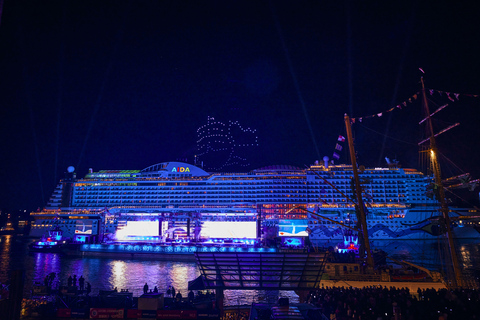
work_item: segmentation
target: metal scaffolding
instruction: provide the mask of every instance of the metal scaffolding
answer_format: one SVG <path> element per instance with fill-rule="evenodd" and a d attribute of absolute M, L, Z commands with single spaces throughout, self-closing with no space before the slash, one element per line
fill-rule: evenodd
<path fill-rule="evenodd" d="M 282 253 L 263 252 L 240 252 L 224 253 L 218 252 L 214 253 L 198 252 L 195 255 L 198 267 L 200 271 L 202 279 L 206 289 L 237 290 L 310 290 L 318 286 L 321 280 L 324 270 L 327 254 L 327 252 L 319 253 L 286 252 Z"/>

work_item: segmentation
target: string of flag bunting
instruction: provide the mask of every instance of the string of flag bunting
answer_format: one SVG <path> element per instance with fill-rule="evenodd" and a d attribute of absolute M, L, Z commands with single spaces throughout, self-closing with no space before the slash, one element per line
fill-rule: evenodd
<path fill-rule="evenodd" d="M 376 117 L 381 117 L 385 114 L 393 111 L 396 109 L 401 109 L 411 103 L 419 97 L 420 92 L 417 92 L 404 101 L 389 109 L 385 111 L 378 113 L 361 117 L 355 118 L 351 118 L 351 123 L 355 123 L 357 121 L 362 122 L 364 118 L 365 119 Z"/>
<path fill-rule="evenodd" d="M 480 97 L 480 95 L 474 94 L 468 94 L 458 93 L 443 91 L 432 89 L 428 89 L 430 95 L 433 96 L 436 91 L 440 96 L 446 95 L 445 96 L 451 101 L 458 101 L 460 96 L 464 96 L 477 98 Z"/>
<path fill-rule="evenodd" d="M 378 113 L 370 115 L 355 118 L 351 118 L 351 123 L 355 123 L 357 121 L 361 122 L 365 119 L 376 117 L 381 117 L 385 114 L 393 111 L 397 109 L 401 109 L 405 107 L 410 104 L 418 98 L 421 92 L 417 92 L 411 96 L 407 99 L 393 107 L 385 111 Z M 443 97 L 447 97 L 451 101 L 458 101 L 461 96 L 473 97 L 476 98 L 480 97 L 480 95 L 474 94 L 467 94 L 451 92 L 444 91 L 432 89 L 427 89 L 430 95 L 432 96 L 436 93 Z"/>
<path fill-rule="evenodd" d="M 340 152 L 343 148 L 343 147 L 342 143 L 345 142 L 345 137 L 341 135 L 339 135 L 335 148 L 335 151 L 333 153 L 333 159 L 338 160 L 340 159 L 340 154 L 337 152 Z"/>

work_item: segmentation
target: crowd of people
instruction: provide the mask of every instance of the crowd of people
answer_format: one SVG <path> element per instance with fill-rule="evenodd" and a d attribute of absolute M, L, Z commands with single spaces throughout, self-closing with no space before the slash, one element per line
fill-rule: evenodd
<path fill-rule="evenodd" d="M 193 303 L 194 301 L 195 300 L 214 299 L 215 295 L 208 290 L 207 290 L 206 294 L 201 291 L 198 291 L 196 295 L 195 294 L 191 289 L 187 296 L 187 299 L 189 303 Z M 173 298 L 176 302 L 181 302 L 183 298 L 183 296 L 180 291 L 176 291 L 175 287 L 173 286 L 168 286 L 165 297 Z M 154 286 L 154 289 L 149 289 L 149 286 L 147 282 L 143 287 L 143 292 L 144 294 L 159 293 L 157 286 Z"/>
<path fill-rule="evenodd" d="M 91 292 L 91 284 L 88 282 L 86 282 L 82 275 L 78 279 L 78 288 L 77 285 L 77 277 L 75 274 L 72 278 L 71 274 L 67 280 L 67 286 L 68 288 L 72 288 L 80 290 L 80 292 L 81 292 L 85 291 L 87 295 L 88 294 Z"/>
<path fill-rule="evenodd" d="M 90 283 L 86 281 L 82 274 L 77 280 L 77 275 L 69 275 L 67 282 L 67 288 L 65 288 L 69 291 L 78 291 L 81 293 L 86 293 L 87 295 L 91 292 L 92 288 Z M 59 289 L 60 282 L 55 283 L 56 274 L 53 272 L 44 277 L 44 285 L 47 289 L 48 293 L 53 289 Z M 76 284 L 78 280 L 78 285 Z"/>
<path fill-rule="evenodd" d="M 423 320 L 430 319 L 440 320 L 471 319 L 480 319 L 480 291 L 468 289 L 449 290 L 445 289 L 437 290 L 432 289 L 418 290 L 416 294 L 410 292 L 408 288 L 378 287 L 373 286 L 364 288 L 325 287 L 311 292 L 307 298 L 308 302 L 320 308 L 322 312 L 327 318 L 334 320 L 353 319 L 394 320 L 401 319 L 412 320 L 419 319 Z"/>
<path fill-rule="evenodd" d="M 472 289 L 442 290 L 427 289 L 410 292 L 408 288 L 402 288 L 375 286 L 362 288 L 344 287 L 324 287 L 311 291 L 307 297 L 306 302 L 318 307 L 325 316 L 331 320 L 357 319 L 388 320 L 395 320 L 399 319 L 410 320 L 420 319 L 425 320 L 430 319 L 441 320 L 480 319 L 480 291 Z M 183 295 L 171 285 L 165 291 L 165 297 L 171 298 L 173 303 L 182 304 L 192 304 L 196 301 L 208 300 L 213 301 L 215 297 L 214 293 L 198 291 L 196 295 L 192 290 L 188 292 L 187 299 L 183 299 Z M 81 276 L 72 275 L 67 278 L 67 286 L 87 295 L 91 292 L 91 285 Z M 143 288 L 143 294 L 160 293 L 157 285 L 151 290 L 146 282 Z M 45 286 L 52 286 L 55 274 L 46 275 Z"/>

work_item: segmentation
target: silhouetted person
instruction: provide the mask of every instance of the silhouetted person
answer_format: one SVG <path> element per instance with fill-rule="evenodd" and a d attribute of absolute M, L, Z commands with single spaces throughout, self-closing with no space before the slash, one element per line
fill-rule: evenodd
<path fill-rule="evenodd" d="M 169 286 L 166 292 L 168 297 L 169 296 L 171 295 L 171 286 Z"/>
<path fill-rule="evenodd" d="M 79 283 L 79 287 L 82 292 L 84 290 L 85 278 L 84 280 L 83 276 L 81 276 L 78 281 Z"/>
<path fill-rule="evenodd" d="M 172 285 L 172 296 L 174 299 L 175 295 L 175 289 Z"/>
<path fill-rule="evenodd" d="M 155 286 L 153 291 L 154 293 L 158 293 L 158 289 L 157 286 Z"/>
<path fill-rule="evenodd" d="M 192 303 L 194 299 L 194 292 L 191 290 L 188 294 L 188 299 L 190 303 Z"/>
<path fill-rule="evenodd" d="M 88 281 L 87 283 L 86 288 L 87 296 L 91 291 L 91 285 Z"/>
<path fill-rule="evenodd" d="M 148 288 L 149 288 L 147 283 L 146 282 L 143 288 L 144 295 L 145 294 L 149 293 L 148 292 Z"/>
<path fill-rule="evenodd" d="M 73 286 L 76 287 L 77 283 L 77 277 L 75 274 L 73 277 Z"/>
<path fill-rule="evenodd" d="M 67 281 L 67 286 L 70 287 L 72 286 L 73 280 L 71 276 L 72 275 L 70 275 Z"/>
<path fill-rule="evenodd" d="M 181 302 L 182 299 L 182 295 L 179 291 L 176 295 L 176 298 L 177 302 Z"/>

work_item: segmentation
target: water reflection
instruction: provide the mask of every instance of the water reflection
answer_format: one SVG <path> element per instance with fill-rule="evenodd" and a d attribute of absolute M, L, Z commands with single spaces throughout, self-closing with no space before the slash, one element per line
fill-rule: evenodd
<path fill-rule="evenodd" d="M 49 253 L 34 253 L 30 258 L 35 261 L 32 272 L 33 278 L 31 283 L 43 283 L 43 279 L 53 271 L 58 275 L 54 286 L 66 285 L 69 276 L 77 275 L 77 279 L 82 275 L 92 286 L 92 293 L 96 295 L 100 290 L 127 289 L 137 296 L 143 294 L 143 285 L 147 283 L 151 291 L 156 285 L 160 292 L 166 293 L 168 286 L 174 286 L 177 292 L 181 292 L 184 297 L 188 295 L 188 281 L 194 279 L 200 275 L 199 271 L 194 262 L 184 262 L 132 260 L 123 260 L 87 257 L 81 258 L 71 258 Z M 275 301 L 279 296 L 288 298 L 293 302 L 298 302 L 298 296 L 293 292 L 269 292 L 253 290 L 238 291 L 229 290 L 225 292 L 225 305 L 240 304 L 249 304 L 253 301 Z M 31 284 L 25 293 L 29 295 Z"/>
<path fill-rule="evenodd" d="M 8 278 L 8 274 L 5 274 L 10 270 L 11 248 L 11 241 L 12 237 L 11 235 L 7 235 L 5 236 L 1 236 L 0 239 L 0 273 L 0 281 L 5 282 L 5 280 L 3 280 Z"/>
<path fill-rule="evenodd" d="M 111 261 L 113 273 L 113 279 L 110 281 L 118 285 L 115 287 L 125 288 L 126 284 L 124 280 L 126 279 L 125 275 L 127 274 L 126 265 L 127 264 L 123 261 L 119 261 L 117 260 L 112 262 Z"/>
<path fill-rule="evenodd" d="M 130 259 L 126 260 L 92 257 L 74 258 L 52 253 L 37 253 L 29 254 L 27 248 L 30 241 L 12 236 L 2 236 L 0 244 L 0 282 L 7 281 L 11 270 L 26 269 L 25 289 L 24 294 L 29 296 L 34 282 L 43 283 L 44 277 L 53 272 L 58 275 L 54 286 L 66 285 L 69 275 L 83 276 L 87 282 L 91 282 L 93 294 L 101 290 L 110 290 L 116 287 L 120 289 L 127 289 L 135 295 L 140 295 L 143 291 L 143 285 L 147 282 L 151 290 L 156 285 L 160 292 L 166 292 L 167 287 L 173 285 L 183 296 L 187 295 L 188 281 L 194 279 L 199 275 L 199 271 L 194 262 L 180 262 Z M 398 260 L 405 260 L 429 267 L 433 270 L 442 262 L 438 256 L 438 249 L 444 250 L 438 242 L 398 241 L 389 241 L 383 242 L 375 241 L 373 247 L 385 250 L 393 257 Z M 225 290 L 225 305 L 249 304 L 253 301 L 275 301 L 279 297 L 287 297 L 293 302 L 298 302 L 298 296 L 292 291 L 265 291 L 247 290 L 243 291 Z M 478 243 L 462 243 L 457 247 L 463 268 L 478 272 L 480 265 L 480 247 Z"/>

